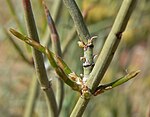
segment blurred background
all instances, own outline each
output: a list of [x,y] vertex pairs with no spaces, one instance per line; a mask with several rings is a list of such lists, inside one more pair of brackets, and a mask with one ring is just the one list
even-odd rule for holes
[[[118,78],[119,78],[129,72],[140,69],[141,71],[140,75],[134,79],[116,88],[101,95],[94,97],[90,102],[84,114],[84,117],[150,117],[150,60],[149,62],[150,54],[150,0],[139,0],[135,9],[131,17],[125,32],[123,34],[122,40],[113,60],[102,81],[102,83],[106,83]],[[13,28],[27,35],[22,2],[21,0],[0,0],[0,72],[0,114],[4,117],[22,117],[25,112],[29,93],[33,89],[32,80],[35,76],[35,72],[31,63],[32,61],[32,53],[30,47],[21,42],[16,39],[8,32],[9,28]],[[81,10],[85,16],[85,21],[92,36],[98,35],[98,38],[94,40],[94,54],[99,54],[105,40],[111,28],[118,11],[123,0],[76,0]],[[79,39],[74,28],[73,22],[67,10],[61,0],[45,0],[54,20],[60,37],[64,60],[72,70],[78,74],[82,74],[82,62],[79,60],[83,53],[82,49],[78,47],[77,43]],[[43,7],[40,0],[31,0],[32,6],[37,27],[41,43],[48,46],[51,50],[50,32],[47,26],[47,22],[45,16]],[[65,85],[65,96],[60,117],[68,117],[70,114],[80,94],[74,91]],[[35,105],[32,113],[32,117],[47,117],[47,109],[44,97],[42,92],[37,86],[35,92]],[[52,85],[55,91],[55,80],[58,80],[47,62],[45,64],[48,69],[48,76],[52,81]]]

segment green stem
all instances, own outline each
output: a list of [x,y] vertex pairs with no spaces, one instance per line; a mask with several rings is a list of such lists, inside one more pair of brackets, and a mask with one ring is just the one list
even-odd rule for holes
[[138,71],[134,71],[130,73],[129,73],[126,75],[110,83],[100,85],[97,87],[95,92],[94,93],[95,96],[104,92],[111,89],[123,84],[129,80],[133,78],[135,78],[135,76],[137,76],[140,72],[140,70],[136,70]]
[[[47,7],[44,1],[45,0],[43,0],[43,4],[45,11],[45,12],[47,19],[48,25],[51,32],[51,38],[54,52],[56,55],[62,57],[62,53],[61,49],[59,36],[57,30],[55,26],[55,24],[51,16],[50,12]],[[61,110],[64,97],[64,85],[61,79],[58,79],[57,88],[56,97],[58,104],[58,108],[59,114]]]
[[10,35],[6,30],[5,28],[4,31],[6,34],[6,35],[15,48],[16,49],[18,53],[24,61],[25,62],[29,65],[33,67],[33,65],[32,61],[31,61],[24,55],[22,50],[20,46],[16,43]]
[[[113,26],[111,31],[108,36],[101,52],[93,69],[92,73],[91,73],[89,78],[86,84],[90,88],[93,93],[97,87],[98,86],[110,63],[116,50],[121,38],[122,33],[125,29],[130,16],[132,12],[137,0],[124,0],[122,4],[120,9]],[[87,107],[83,105],[87,105],[88,101],[90,100],[84,99],[81,97],[80,97],[72,113],[71,112],[71,117],[81,117],[84,111],[83,110]]]
[[[41,87],[45,87],[44,94],[46,98],[48,107],[48,112],[52,111],[51,112],[53,117],[57,117],[58,115],[58,111],[56,102],[55,98],[54,93],[49,83],[48,77],[47,76],[43,58],[42,53],[33,48],[33,56],[35,65],[35,69],[37,74],[38,80],[41,86]],[[39,42],[39,38],[38,36],[36,27],[34,19],[32,10],[30,0],[23,0],[24,9],[25,15],[27,26],[28,32],[31,38],[36,39],[35,41]],[[50,116],[50,113],[49,114]]]
[[[73,0],[63,0],[65,4],[68,9],[73,20],[75,25],[75,27],[79,36],[81,42],[82,41],[84,43],[86,44],[84,45],[88,44],[88,42],[91,38],[90,34],[84,21],[84,19],[75,1]],[[84,79],[87,79],[88,78],[91,71],[92,71],[93,65],[92,67],[93,61],[93,46],[86,46],[88,47],[84,48],[84,57],[86,60],[86,62],[85,60],[83,64],[84,74]],[[85,104],[81,106],[83,107],[80,112],[82,113],[76,113],[75,114],[73,109],[73,112],[71,114],[71,116],[77,116],[78,114],[81,115],[82,115],[82,114],[84,111],[88,103],[88,101],[87,103],[83,103]],[[77,109],[76,107],[75,107],[75,111],[77,112],[76,108]],[[80,103],[77,103],[77,105],[79,104],[80,106]],[[91,41],[91,45],[93,45],[92,43]],[[84,101],[84,100],[85,99],[81,100]],[[88,100],[87,98],[86,102],[87,100]]]
[[[75,1],[76,0],[63,0],[65,4],[68,9],[73,20],[78,34],[81,41],[82,41],[86,44],[88,44],[88,42],[91,38],[90,34],[84,21],[84,19]],[[86,78],[88,78],[91,71],[92,71],[93,65],[92,67],[93,61],[93,47],[91,46],[88,47],[88,45],[86,49],[84,49],[84,58],[86,58],[86,60],[83,64],[84,74],[84,78],[88,79]]]
[[81,91],[82,85],[83,84],[81,79],[77,75],[73,73],[64,61],[58,56],[53,53],[47,48],[43,46],[37,42],[30,38],[26,36],[25,36],[18,32],[13,29],[10,29],[10,31],[13,35],[17,37],[31,46],[37,50],[45,54],[47,57],[52,67],[53,67],[60,78],[62,78],[63,81],[73,89],[79,92]]
[[69,11],[72,18],[75,24],[76,29],[78,34],[80,38],[81,41],[82,39],[85,43],[89,40],[87,39],[90,39],[90,35],[88,30],[84,22],[84,20],[80,11],[75,1],[73,0],[63,0],[65,4],[68,9],[68,11]]

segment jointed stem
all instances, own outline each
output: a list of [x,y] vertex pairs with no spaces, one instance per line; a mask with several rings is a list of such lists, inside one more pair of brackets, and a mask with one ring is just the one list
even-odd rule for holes
[[[61,49],[59,36],[57,30],[55,26],[55,24],[49,10],[48,9],[44,1],[45,0],[43,0],[43,4],[45,11],[45,12],[47,19],[48,25],[51,32],[51,39],[53,47],[54,53],[58,56],[62,57],[62,53]],[[56,97],[58,105],[58,111],[60,114],[60,110],[61,110],[64,97],[64,85],[63,81],[59,78],[58,80],[57,87]]]
[[43,46],[37,42],[30,38],[21,34],[13,29],[10,29],[10,31],[13,35],[17,37],[31,46],[42,53],[46,55],[51,65],[54,69],[60,78],[68,85],[73,89],[79,92],[81,92],[83,83],[82,82],[81,78],[79,77],[73,72],[71,70],[63,60],[58,56],[53,53],[47,48]]
[[[52,116],[53,116],[57,117],[58,115],[58,111],[56,102],[55,98],[54,93],[51,87],[48,86],[50,85],[48,79],[46,72],[45,65],[44,67],[44,62],[43,58],[42,53],[33,48],[33,56],[35,65],[35,69],[37,74],[38,80],[42,88],[43,87],[50,87],[46,89],[48,90],[44,90],[44,94],[46,98],[49,111],[50,112],[51,110]],[[23,0],[24,10],[25,11],[25,15],[27,26],[28,32],[31,38],[36,39],[35,41],[39,42],[39,38],[38,36],[36,27],[32,11],[30,0]]]
[[[73,20],[78,34],[80,39],[80,41],[85,42],[83,43],[88,44],[88,40],[92,39],[91,38],[90,34],[86,25],[84,21],[84,19],[75,1],[73,0],[63,0],[65,4],[68,9]],[[84,58],[86,58],[86,60],[83,64],[84,68],[83,66],[84,72],[84,77],[87,78],[88,78],[89,75],[92,70],[93,66],[92,67],[93,61],[93,47],[91,46],[87,46],[85,50],[84,48]],[[92,46],[92,41],[91,44]]]
[[[84,22],[80,11],[75,1],[73,0],[64,0],[65,5],[67,6],[75,24],[76,29],[80,38],[79,45],[84,48],[84,57],[82,57],[84,61],[83,65],[84,71],[84,77],[86,80],[82,79],[69,69],[65,62],[59,57],[62,56],[60,46],[58,35],[53,21],[49,12],[48,15],[49,24],[52,34],[52,39],[55,49],[55,54],[51,52],[48,48],[45,47],[40,44],[35,24],[31,7],[30,0],[23,0],[25,13],[27,24],[28,31],[31,38],[27,37],[12,29],[9,30],[17,37],[33,47],[33,55],[35,64],[35,68],[37,73],[38,79],[42,89],[44,90],[44,94],[47,100],[49,111],[51,110],[53,117],[58,117],[59,113],[54,94],[47,77],[42,54],[43,52],[47,56],[52,66],[60,78],[68,85],[73,89],[81,93],[83,95],[79,99],[71,114],[71,117],[81,117],[87,105],[90,100],[92,95],[96,95],[105,91],[111,89],[124,83],[137,75],[140,71],[135,71],[130,73],[125,76],[110,83],[102,85],[99,85],[112,59],[121,39],[123,33],[127,25],[129,18],[130,17],[137,0],[124,0],[114,23],[111,31],[108,36],[100,54],[93,69],[93,42],[88,30]],[[48,9],[45,7],[46,11]]]
[[[69,11],[71,16],[73,20],[78,34],[80,39],[81,43],[84,43],[86,47],[82,47],[84,48],[84,56],[85,60],[83,64],[84,74],[84,79],[86,79],[87,80],[91,71],[92,71],[93,65],[93,46],[92,41],[90,42],[90,41],[91,37],[89,32],[85,23],[82,15],[75,1],[73,0],[64,0],[64,2]],[[79,108],[76,106],[75,107],[72,113],[71,112],[71,117],[75,117],[79,115],[83,116],[82,115],[88,103],[89,99],[84,99],[84,95],[82,98],[82,101],[85,102],[84,105],[80,104],[80,102],[79,102],[75,105],[82,105],[82,108]],[[87,46],[89,42],[91,43],[90,44],[90,46]]]
[[[137,0],[124,0],[121,7],[119,12],[117,16],[111,31],[106,41],[101,53],[100,54],[94,67],[92,72],[89,77],[87,83],[86,83],[89,88],[90,88],[93,94],[95,90],[99,84],[109,65],[118,46],[121,38],[121,36],[126,27],[128,21],[134,7]],[[81,117],[84,111],[89,100],[85,99],[84,99],[81,97],[80,97],[72,113],[71,112],[71,117]],[[72,6],[71,4],[75,4],[74,1],[75,0],[63,0],[67,3],[69,3],[70,7],[68,7],[70,11],[71,14],[73,14],[74,8],[71,12],[71,7],[74,7],[75,5]],[[88,53],[88,55],[91,55],[91,53]],[[77,10],[76,12],[78,12]],[[79,19],[75,19],[77,20]],[[76,22],[78,21],[74,21]]]
[[112,28],[108,36],[100,54],[95,65],[91,74],[90,75],[89,81],[88,81],[87,85],[91,88],[92,92],[95,91],[96,88],[100,82],[108,67],[113,57],[121,39],[123,33],[127,25],[129,19],[133,10],[137,0],[124,0],[119,11]]

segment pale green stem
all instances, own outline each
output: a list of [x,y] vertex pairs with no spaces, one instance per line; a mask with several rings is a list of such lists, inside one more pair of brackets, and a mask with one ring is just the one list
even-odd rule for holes
[[131,80],[131,79],[136,77],[134,76],[137,76],[140,72],[140,70],[136,70],[138,71],[134,71],[130,73],[129,73],[126,75],[110,83],[104,84],[99,85],[96,89],[95,93],[92,95],[96,95],[95,96],[104,92],[111,89],[123,84],[129,80]]
[[8,32],[4,29],[4,31],[6,34],[6,35],[15,48],[18,53],[23,60],[25,62],[29,65],[33,67],[33,65],[32,61],[29,60],[24,54],[21,48],[13,39]]
[[[37,74],[38,80],[41,86],[41,87],[45,87],[45,90],[43,90],[44,94],[45,95],[48,107],[48,112],[51,112],[52,116],[53,117],[57,117],[58,115],[58,111],[56,102],[55,98],[54,93],[49,83],[50,83],[47,76],[46,69],[45,69],[43,57],[41,52],[40,52],[35,49],[33,49],[33,56],[35,65],[35,69]],[[39,38],[38,36],[36,27],[34,19],[32,10],[30,0],[23,0],[24,9],[27,26],[27,29],[29,34],[31,38],[36,39],[35,41],[39,42]],[[49,114],[50,116],[50,113]]]
[[47,57],[52,67],[53,67],[60,78],[62,78],[63,81],[73,89],[79,92],[82,90],[82,84],[83,84],[81,79],[76,74],[72,72],[65,62],[58,56],[53,53],[47,48],[43,46],[37,42],[30,38],[26,36],[25,36],[18,32],[13,29],[10,29],[10,31],[13,35],[17,37],[31,46],[41,52],[45,54]]
[[[91,73],[88,81],[87,82],[87,86],[91,89],[92,93],[93,93],[99,84],[101,80],[102,79],[104,74],[110,63],[116,50],[121,38],[121,36],[126,27],[128,21],[133,9],[135,5],[137,0],[124,0],[122,4],[118,14],[114,23],[111,31],[108,36],[101,52],[93,69],[92,73]],[[85,109],[87,104],[89,101],[89,99],[83,99],[83,97],[80,97],[75,107],[74,108],[73,112],[71,113],[71,117],[81,117]]]
[[[53,47],[54,53],[58,56],[62,57],[62,53],[61,49],[59,36],[57,30],[55,26],[55,24],[51,16],[50,12],[47,7],[44,1],[45,0],[43,0],[43,4],[45,11],[45,12],[47,19],[48,25],[51,32],[51,39]],[[64,86],[63,81],[59,78],[58,80],[56,93],[56,97],[58,105],[58,108],[59,114],[61,110],[64,97]]]
[[[70,14],[73,20],[78,34],[81,41],[82,41],[86,44],[88,44],[88,40],[92,39],[91,38],[90,34],[84,21],[84,19],[75,1],[73,0],[63,0],[66,6],[67,7]],[[90,46],[85,49],[84,50],[84,58],[86,58],[86,60],[83,64],[84,68],[83,66],[84,72],[84,77],[87,79],[88,78],[91,71],[92,71],[93,65],[92,67],[93,61],[93,48],[94,47]]]

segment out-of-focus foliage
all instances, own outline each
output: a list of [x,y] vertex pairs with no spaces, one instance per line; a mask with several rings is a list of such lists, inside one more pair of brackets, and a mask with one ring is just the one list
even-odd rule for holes
[[[104,83],[109,82],[124,75],[127,72],[133,70],[141,69],[141,73],[138,79],[130,81],[122,86],[118,87],[99,96],[98,96],[91,101],[84,114],[84,117],[150,117],[150,71],[150,64],[149,60],[150,56],[150,13],[149,15],[150,7],[150,0],[139,0],[127,28],[125,33],[123,35],[122,41],[116,54],[102,82]],[[3,28],[8,29],[12,27],[19,29],[17,24],[10,11],[8,6],[4,0],[0,0],[0,15],[1,13],[0,22],[0,35],[1,33],[0,42],[0,92],[0,115],[3,115],[3,117],[19,117],[23,115],[24,110],[28,92],[31,79],[33,77],[34,71],[30,66],[23,62],[21,58],[8,39],[3,30]],[[84,11],[90,7],[87,16],[86,21],[92,35],[98,35],[98,39],[94,40],[94,53],[99,54],[101,48],[113,23],[115,17],[120,6],[121,1],[117,0],[83,0],[83,2],[79,1],[80,8]],[[71,42],[68,46],[68,48],[64,56],[64,60],[74,72],[75,70],[78,74],[82,73],[82,63],[79,59],[83,54],[81,49],[77,45],[78,37],[77,39],[77,35]],[[49,38],[49,32],[46,27],[46,22],[40,0],[32,0],[33,9],[35,18],[41,41],[41,42],[45,44]],[[72,21],[66,8],[62,5],[56,24],[61,41],[62,45],[69,34],[74,25]],[[67,86],[65,86],[65,99],[63,104],[63,108],[61,113],[61,117],[68,117],[76,101],[79,94],[73,91]],[[37,101],[35,110],[32,117],[42,117],[46,116],[46,105],[42,95],[41,91],[39,91],[39,95]],[[12,0],[17,16],[23,27],[25,27],[22,4],[20,0]],[[31,54],[28,54],[26,47],[19,41],[14,40],[19,44],[26,55],[31,59]],[[54,0],[48,0],[47,3],[53,15],[53,10]],[[48,75],[52,80],[54,89],[56,79],[51,71]]]
[[95,1],[91,0],[83,0],[82,9],[85,10],[89,9],[88,15],[87,18],[87,22],[89,23],[93,23],[101,21],[99,20],[103,20],[109,18],[110,18],[116,14],[118,12],[116,12],[118,7],[115,5],[118,5],[114,2],[107,2],[109,1],[105,2],[107,1],[93,0]]

